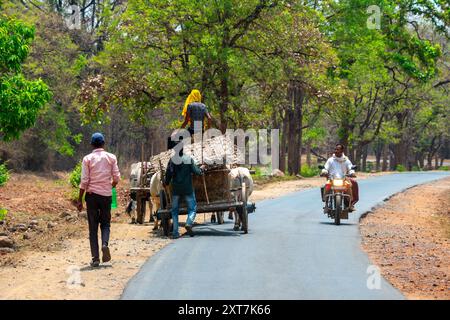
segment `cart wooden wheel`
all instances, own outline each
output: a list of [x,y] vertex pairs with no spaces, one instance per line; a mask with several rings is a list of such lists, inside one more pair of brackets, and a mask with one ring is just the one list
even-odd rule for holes
[[163,234],[168,237],[170,233],[170,219],[166,217],[163,217],[161,221],[161,223],[163,230]]
[[[161,218],[161,223],[163,230],[164,237],[165,236],[169,236],[170,230],[170,218],[169,218],[165,216]],[[163,209],[167,209],[167,200],[165,191],[161,190],[160,193],[160,208]]]
[[137,220],[136,218],[137,223],[142,224],[144,223],[146,208],[146,202],[145,197],[141,194],[143,193],[138,192],[137,197]]
[[241,216],[242,222],[242,232],[243,230],[246,235],[248,232],[248,218],[247,201],[246,186],[245,182],[242,182],[241,195],[241,199],[243,203],[242,210],[241,209],[242,214],[242,218]]

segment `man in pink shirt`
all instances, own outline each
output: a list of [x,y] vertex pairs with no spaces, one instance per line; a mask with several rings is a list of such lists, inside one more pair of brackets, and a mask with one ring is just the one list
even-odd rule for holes
[[108,245],[110,233],[112,188],[116,186],[120,179],[120,174],[117,162],[116,156],[107,152],[103,149],[105,142],[102,133],[94,133],[91,140],[91,144],[93,148],[93,152],[83,158],[80,188],[77,206],[78,210],[82,212],[83,206],[82,200],[84,193],[86,203],[89,228],[89,235],[92,258],[91,266],[98,267],[100,262],[99,256],[98,233],[98,228],[100,223],[102,246],[102,261],[107,262],[111,260],[110,251]]

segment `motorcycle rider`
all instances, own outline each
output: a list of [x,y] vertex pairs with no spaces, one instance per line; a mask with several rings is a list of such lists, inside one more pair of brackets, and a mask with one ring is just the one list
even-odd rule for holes
[[[343,144],[336,144],[333,156],[328,159],[321,173],[321,176],[333,176],[334,178],[343,179],[347,176],[352,177],[356,177],[355,172],[352,168],[353,166],[351,162],[348,158],[344,153],[344,149],[345,149]],[[349,179],[352,185],[352,186],[348,192],[351,198],[351,202],[349,208],[350,212],[355,210],[354,205],[358,202],[359,198],[359,193],[357,181],[353,179]]]

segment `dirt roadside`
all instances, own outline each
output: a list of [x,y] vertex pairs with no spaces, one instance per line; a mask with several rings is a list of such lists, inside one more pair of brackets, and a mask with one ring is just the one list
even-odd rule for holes
[[[67,199],[70,189],[67,185],[67,174],[57,174],[53,177],[43,177],[30,174],[19,175],[14,174],[10,182],[0,190],[0,206],[9,209],[7,222],[0,226],[0,232],[13,239],[15,243],[15,252],[0,254],[0,299],[118,299],[126,284],[148,258],[173,241],[161,236],[160,232],[153,232],[153,224],[133,225],[128,223],[129,219],[127,215],[123,214],[126,204],[127,184],[125,180],[118,188],[119,200],[119,208],[113,212],[113,219],[110,245],[113,258],[112,262],[94,270],[88,266],[90,260],[87,224],[84,214],[79,214],[75,211],[72,203]],[[256,202],[281,196],[291,192],[313,187],[319,187],[323,182],[322,177],[256,184],[251,200]],[[381,174],[361,174],[359,180]],[[198,214],[197,223],[203,223],[205,215]]]
[[378,208],[361,220],[360,228],[362,237],[362,247],[368,254],[371,261],[380,268],[383,276],[409,299],[450,299],[450,177],[439,181],[415,187],[390,199],[382,206]]

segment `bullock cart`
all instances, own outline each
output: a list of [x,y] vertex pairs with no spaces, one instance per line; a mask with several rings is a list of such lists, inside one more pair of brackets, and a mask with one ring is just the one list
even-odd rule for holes
[[[190,155],[198,165],[205,164],[206,168],[204,175],[193,177],[193,182],[197,203],[197,213],[219,213],[218,216],[223,217],[223,211],[234,211],[238,213],[242,226],[241,230],[248,233],[248,214],[255,210],[255,203],[248,203],[248,194],[244,180],[244,177],[236,177],[232,182],[229,174],[231,168],[236,167],[245,159],[233,142],[224,136],[219,136],[214,138],[204,140],[201,142],[185,145],[183,149],[184,153]],[[163,179],[169,161],[174,154],[174,150],[169,150],[151,158],[149,161],[148,169],[143,175],[142,181],[146,182],[137,190],[137,194],[142,194],[141,198],[146,199],[148,192],[148,182],[153,174],[160,172],[161,179]],[[171,228],[171,191],[168,186],[159,191],[159,197],[160,207],[157,213],[157,219],[161,221],[164,235],[168,236]],[[183,200],[179,205],[179,215],[187,215],[187,207]],[[140,206],[141,214],[138,213],[138,221],[145,213],[145,209]]]
[[[207,169],[203,176],[194,176],[193,183],[197,201],[197,213],[221,213],[225,211],[236,211],[242,224],[242,231],[248,234],[248,214],[254,212],[255,208],[255,203],[248,203],[246,185],[242,178],[235,188],[230,188],[230,169],[225,166],[214,166],[216,167]],[[164,235],[168,236],[171,228],[171,203],[170,190],[167,189],[160,192],[160,200],[161,208],[157,211],[157,216],[161,221]],[[179,215],[187,215],[187,205],[182,201],[179,206]]]

